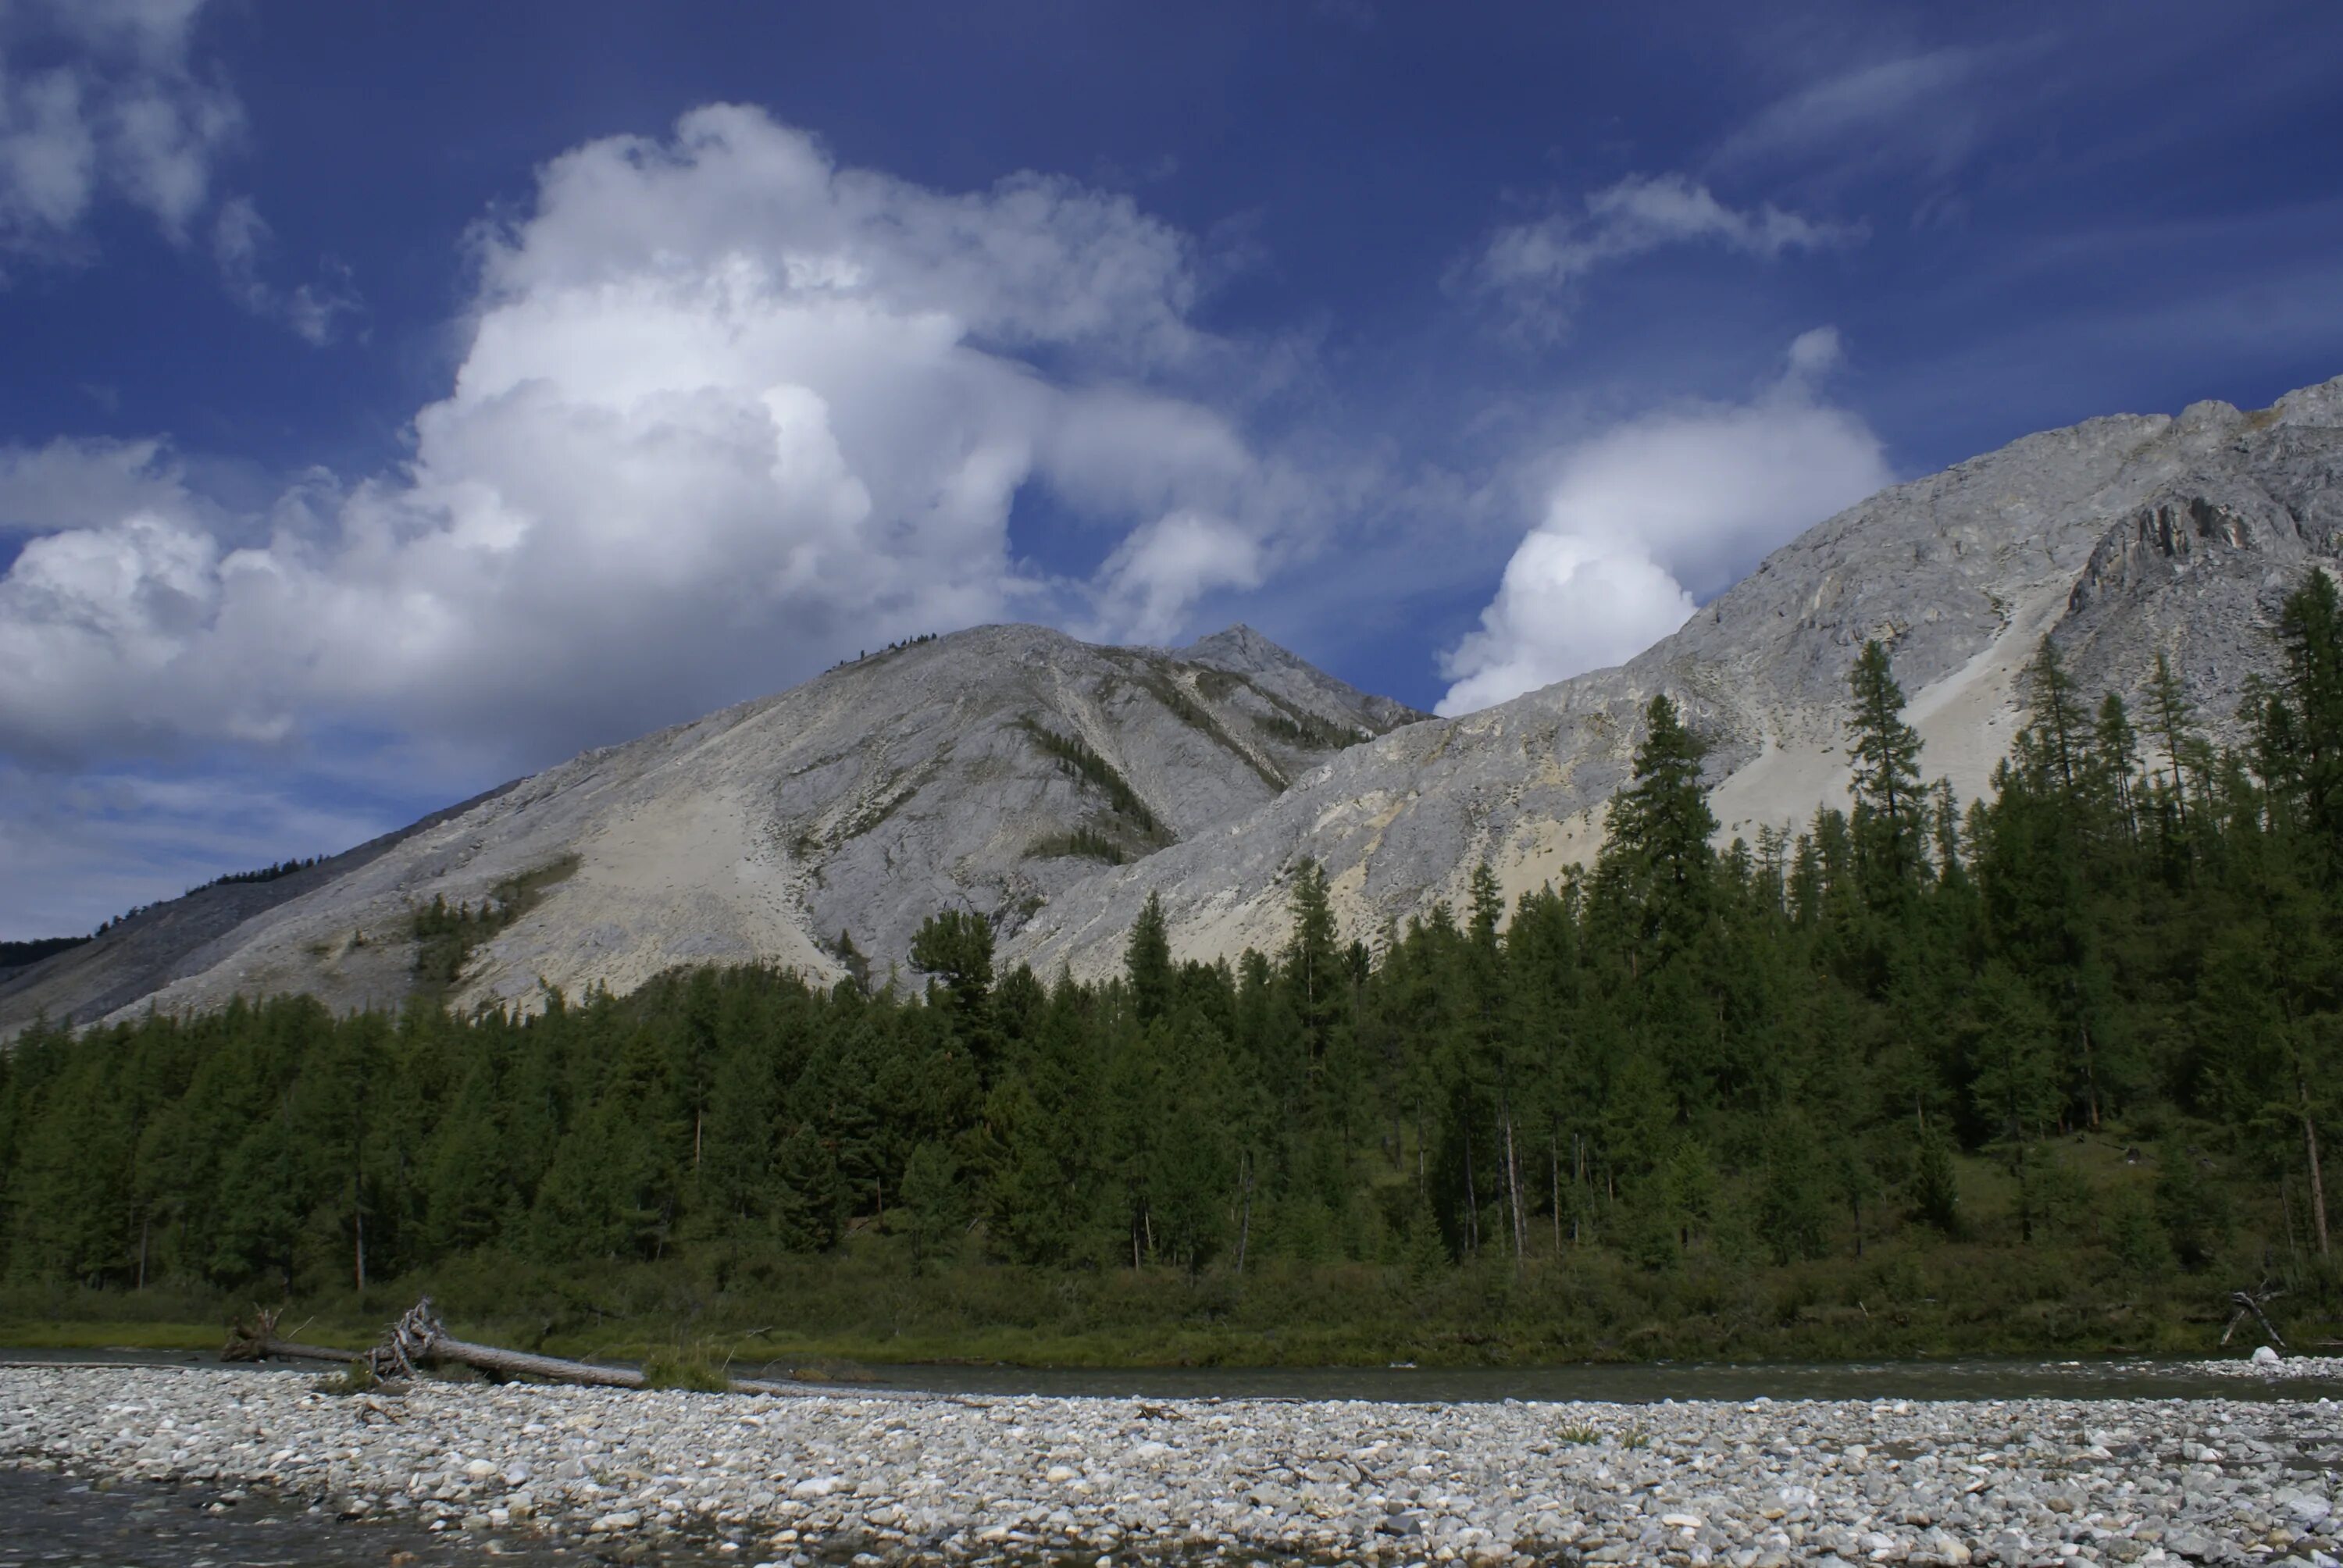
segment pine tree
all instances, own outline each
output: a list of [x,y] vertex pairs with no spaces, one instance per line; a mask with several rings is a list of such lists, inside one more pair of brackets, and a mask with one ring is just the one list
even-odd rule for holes
[[1826,1175],[1811,1131],[1803,1122],[1791,1121],[1776,1127],[1767,1140],[1758,1196],[1759,1232],[1778,1264],[1822,1257],[1829,1251],[1829,1203]]
[[989,919],[979,911],[945,910],[925,920],[916,932],[909,953],[913,965],[940,980],[949,995],[955,1030],[969,1050],[982,1081],[990,1082],[997,1061],[999,1040],[990,1005],[995,937]]
[[1921,1134],[1913,1190],[1913,1207],[1917,1217],[1946,1236],[1958,1237],[1961,1228],[1957,1176],[1951,1142],[1941,1131],[1930,1131]]
[[837,1244],[849,1201],[841,1184],[836,1157],[810,1125],[801,1123],[782,1141],[777,1157],[778,1183],[773,1204],[776,1232],[783,1245],[796,1251],[823,1251]]
[[1715,859],[1710,841],[1717,828],[1701,776],[1707,744],[1682,723],[1673,702],[1664,694],[1654,697],[1646,709],[1646,737],[1634,753],[1634,781],[1614,799],[1598,872],[1634,912],[1637,938],[1653,948],[1655,963],[1687,949],[1707,920],[1713,900]]
[[2057,792],[2069,799],[2074,794],[2087,760],[2088,728],[2077,690],[2053,641],[2045,636],[2023,676],[2030,734],[2040,770],[2055,777]]
[[2095,829],[2108,841],[2107,848],[2118,854],[2137,843],[2138,829],[2135,778],[2138,765],[2137,737],[2119,694],[2110,691],[2103,696],[2094,728],[2088,788]]
[[1159,892],[1151,890],[1129,937],[1125,951],[1124,969],[1138,1021],[1143,1025],[1165,1015],[1171,1004],[1174,975],[1166,921]]
[[901,1210],[907,1217],[915,1264],[927,1261],[942,1251],[965,1221],[965,1205],[956,1161],[946,1145],[932,1141],[920,1143],[908,1160],[900,1185]]
[[2025,980],[2002,963],[1991,964],[1976,980],[1966,1022],[1970,1040],[1969,1053],[1976,1065],[1972,1088],[1978,1119],[1996,1134],[2020,1142],[2042,1136],[2056,1118],[2065,1097],[2059,1085],[2054,1018]]
[[1296,867],[1291,897],[1292,933],[1284,953],[1283,970],[1293,995],[1312,1067],[1322,1060],[1325,1054],[1342,996],[1347,987],[1347,971],[1341,957],[1324,870],[1316,860],[1305,858]]
[[2183,833],[2188,829],[2188,777],[2193,773],[2201,781],[2206,772],[2206,748],[2196,728],[2196,709],[2164,652],[2157,653],[2150,691],[2151,720],[2169,767],[2177,817]]
[[2284,791],[2310,842],[2322,880],[2331,886],[2343,878],[2343,598],[2326,571],[2314,567],[2282,608],[2277,630],[2283,666],[2277,689],[2264,709],[2261,738],[2265,754],[2274,761],[2274,785]]
[[1902,719],[1906,696],[1894,679],[1887,653],[1878,641],[1867,640],[1850,674],[1853,710],[1847,722],[1855,810],[1853,829],[1866,900],[1876,910],[1900,904],[1911,895],[1924,865],[1925,799],[1918,776],[1919,735]]

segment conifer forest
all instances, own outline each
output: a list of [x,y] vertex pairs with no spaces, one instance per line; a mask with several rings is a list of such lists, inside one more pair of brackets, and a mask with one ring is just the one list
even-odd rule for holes
[[0,1057],[0,1272],[13,1301],[128,1313],[141,1297],[388,1303],[425,1288],[557,1330],[591,1320],[676,1312],[711,1324],[783,1322],[861,1347],[983,1345],[996,1331],[1201,1357],[1748,1353],[2207,1345],[2240,1289],[2314,1335],[2338,1311],[2331,1160],[2343,1105],[2343,602],[2317,571],[2285,601],[2275,675],[2217,747],[2192,707],[2187,671],[2157,663],[2134,704],[2079,689],[2046,642],[2024,683],[2025,726],[1983,799],[1933,783],[1885,648],[1863,649],[1845,706],[1852,808],[1715,849],[1698,730],[1658,697],[1594,865],[1508,903],[1484,867],[1463,903],[1365,942],[1341,940],[1320,868],[1293,868],[1289,942],[1232,963],[1176,962],[1153,904],[1131,932],[1122,973],[1098,984],[997,968],[985,919],[945,910],[920,930],[911,973],[822,988],[766,968],[676,971],[629,995],[554,996],[528,1012],[330,1014],[306,999],[252,1000],[209,1016],[31,1032]]

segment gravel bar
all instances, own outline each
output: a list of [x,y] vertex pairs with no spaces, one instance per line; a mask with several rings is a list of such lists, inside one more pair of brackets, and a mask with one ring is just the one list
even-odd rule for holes
[[748,1563],[1186,1559],[1392,1563],[1964,1563],[2338,1562],[2343,1403],[2238,1400],[1413,1404],[1378,1402],[824,1394],[760,1397],[425,1382],[400,1395],[327,1396],[307,1377],[163,1368],[0,1370],[0,1462],[98,1477],[204,1483],[311,1500],[347,1518],[402,1517],[493,1543],[531,1531],[588,1541],[625,1560],[693,1542]]

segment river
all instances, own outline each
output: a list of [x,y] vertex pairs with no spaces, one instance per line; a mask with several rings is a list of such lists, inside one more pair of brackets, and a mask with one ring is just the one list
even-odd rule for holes
[[[581,1546],[518,1534],[484,1545],[402,1519],[349,1524],[319,1509],[214,1487],[89,1482],[42,1472],[0,1468],[0,1568],[474,1568],[492,1562],[500,1568],[597,1568],[606,1558]],[[739,1562],[694,1546],[647,1551],[632,1562],[659,1568],[709,1568]]]
[[[1651,1403],[1665,1400],[1743,1402],[1762,1397],[1774,1400],[2242,1399],[2298,1400],[2338,1393],[2331,1377],[2237,1377],[2207,1371],[2201,1362],[2118,1357],[2061,1361],[1971,1358],[1867,1362],[1684,1362],[1574,1363],[1523,1367],[1146,1367],[1118,1369],[1039,1367],[990,1363],[877,1364],[858,1369],[854,1387],[945,1393],[1112,1398],[1361,1400],[1410,1403],[1497,1402],[1504,1400]],[[218,1365],[210,1354],[110,1350],[35,1351],[0,1349],[0,1364]],[[729,1369],[739,1376],[787,1379],[795,1369],[789,1362],[742,1362]]]

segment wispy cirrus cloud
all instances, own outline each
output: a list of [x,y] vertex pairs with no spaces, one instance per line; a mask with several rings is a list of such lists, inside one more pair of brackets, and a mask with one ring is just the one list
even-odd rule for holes
[[336,339],[341,320],[362,308],[347,268],[327,259],[313,281],[287,287],[266,276],[271,230],[249,196],[218,196],[219,166],[243,144],[246,122],[242,103],[217,69],[198,55],[194,37],[207,0],[0,0],[0,287],[15,268],[76,265],[92,257],[91,224],[109,206],[140,212],[174,246],[207,248],[225,290],[240,307],[321,347]]
[[1793,251],[1817,251],[1858,243],[1865,234],[1862,226],[1805,216],[1767,203],[1739,208],[1718,198],[1709,186],[1678,172],[1654,176],[1634,175],[1584,196],[1578,210],[1562,209],[1533,221],[1500,227],[1452,279],[1495,297],[1508,307],[1520,326],[1552,338],[1567,330],[1579,286],[1588,276],[1607,266],[1673,246],[1705,245],[1767,261]]
[[255,316],[279,322],[313,347],[327,347],[337,339],[345,320],[365,310],[347,266],[329,259],[322,263],[317,279],[287,288],[267,278],[262,264],[273,242],[273,232],[250,198],[240,196],[223,204],[213,224],[211,247],[223,284],[233,299]]
[[[183,241],[210,201],[215,164],[243,133],[243,110],[234,93],[197,70],[190,38],[204,0],[21,0],[0,9],[0,256],[48,259],[69,256],[85,244],[84,225],[101,201],[117,200],[147,215],[173,241]],[[39,65],[22,64],[27,54],[45,59]]]
[[1949,175],[1969,157],[1986,132],[1986,95],[1979,80],[1989,60],[1982,49],[1955,46],[1875,59],[1835,71],[1776,99],[1725,135],[1708,164],[1714,170],[1733,171],[1820,162],[1842,172],[1901,164],[1935,178]]

